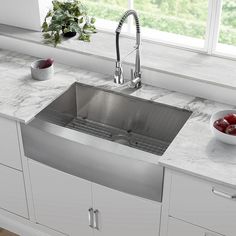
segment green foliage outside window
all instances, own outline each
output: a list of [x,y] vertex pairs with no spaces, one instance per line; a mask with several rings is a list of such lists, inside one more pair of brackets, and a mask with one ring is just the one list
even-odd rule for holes
[[221,19],[222,26],[220,32],[219,38],[219,42],[222,43],[236,46],[236,1],[234,0],[224,0],[223,2],[222,17],[222,21]]
[[[206,25],[208,12],[208,0],[138,0],[134,0],[134,7],[139,13],[142,26],[166,32],[169,32],[192,37],[201,39],[205,38]],[[127,0],[87,0],[86,2],[91,14],[99,18],[107,19],[109,20],[118,21],[123,12],[127,9]],[[223,8],[221,30],[220,29],[219,42],[227,44],[234,45],[236,46],[236,0],[223,0]]]

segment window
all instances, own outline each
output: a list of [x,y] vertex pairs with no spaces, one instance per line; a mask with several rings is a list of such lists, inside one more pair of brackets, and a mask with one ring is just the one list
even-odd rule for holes
[[[144,28],[143,31],[146,36],[151,35],[153,37],[162,39],[162,41],[177,42],[180,44],[188,44],[189,41],[192,45],[203,47],[205,38],[207,21],[208,13],[208,0],[145,0],[147,1],[139,0],[134,0],[134,8],[138,11],[140,18],[141,24]],[[151,30],[146,30],[149,29],[154,29],[157,31]]]
[[[98,20],[98,28],[114,31],[121,16],[126,9],[135,9],[139,13],[142,30],[142,38],[182,47],[189,48],[215,55],[232,56],[236,55],[236,0],[144,0],[87,0],[86,3],[90,11]],[[127,21],[126,25],[121,31],[128,34],[134,34],[134,26],[132,18]]]
[[236,57],[236,1],[234,0],[223,0],[222,5],[221,19],[220,23],[219,38],[218,43],[216,48],[220,53],[224,54],[224,52],[229,55],[235,55]]
[[95,16],[99,18],[114,21],[119,21],[121,14],[129,8],[128,5],[128,1],[126,0],[87,0],[86,3],[91,13]]

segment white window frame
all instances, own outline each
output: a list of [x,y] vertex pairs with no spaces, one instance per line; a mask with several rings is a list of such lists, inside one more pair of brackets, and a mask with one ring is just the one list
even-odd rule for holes
[[206,33],[205,47],[204,47],[206,52],[210,55],[214,52],[215,52],[217,43],[218,43],[219,33],[220,21],[222,5],[222,0],[209,0],[208,13],[208,19]]
[[[143,40],[148,41],[154,43],[162,44],[187,50],[204,53],[210,55],[227,58],[231,59],[236,60],[236,47],[227,45],[219,44],[218,42],[220,29],[221,17],[222,8],[223,0],[208,0],[208,18],[206,24],[206,33],[205,40],[200,40],[185,36],[149,29],[142,28],[142,32],[146,31],[146,34],[143,34]],[[98,28],[103,31],[114,32],[118,22],[113,22],[102,19],[98,19]],[[129,17],[127,24],[122,31],[123,35],[127,37],[134,37],[133,27],[133,21],[132,17]],[[127,0],[128,9],[134,9],[134,0]],[[231,53],[233,48],[235,51],[235,53]],[[159,36],[155,36],[155,31],[156,33]],[[224,48],[228,49],[227,53]],[[191,44],[187,42],[191,40]],[[152,37],[147,36],[147,34],[152,36]],[[104,20],[106,23],[108,24],[104,24]],[[152,33],[147,33],[148,31]],[[103,26],[106,25],[106,27]]]

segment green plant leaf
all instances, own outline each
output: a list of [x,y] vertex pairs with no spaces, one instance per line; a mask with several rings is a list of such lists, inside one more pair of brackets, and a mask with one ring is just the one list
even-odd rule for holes
[[93,24],[97,21],[96,20],[93,16],[90,20],[90,23]]
[[59,32],[55,32],[57,33],[54,35],[54,45],[56,48],[57,44],[61,43],[61,38]]
[[90,42],[90,35],[89,35],[85,33],[81,33],[78,39],[82,41],[89,42]]
[[47,32],[48,28],[48,25],[46,21],[45,20],[42,26],[43,32]]
[[52,36],[48,33],[44,33],[43,35],[44,39],[50,39],[51,37]]
[[46,16],[46,18],[51,17],[52,16],[52,12],[53,11],[49,10]]
[[82,16],[79,20],[79,22],[81,25],[84,21],[84,18]]
[[60,2],[56,0],[55,0],[51,3],[53,3],[53,11],[57,11],[55,10],[60,9]]

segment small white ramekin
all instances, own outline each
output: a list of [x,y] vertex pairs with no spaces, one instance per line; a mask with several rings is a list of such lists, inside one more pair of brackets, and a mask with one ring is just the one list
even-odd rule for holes
[[44,80],[48,80],[53,78],[54,72],[54,68],[53,64],[49,67],[41,69],[39,67],[40,63],[41,63],[46,60],[45,59],[42,59],[34,61],[31,65],[31,75],[33,79],[42,81]]

